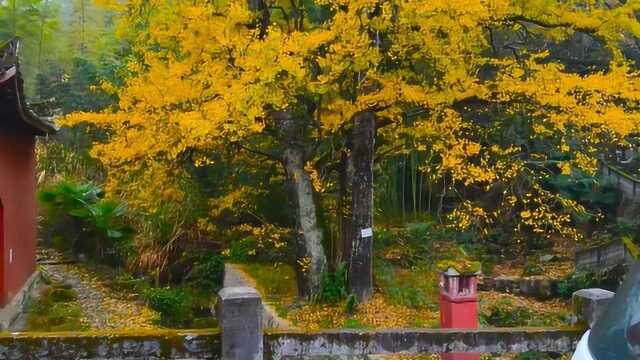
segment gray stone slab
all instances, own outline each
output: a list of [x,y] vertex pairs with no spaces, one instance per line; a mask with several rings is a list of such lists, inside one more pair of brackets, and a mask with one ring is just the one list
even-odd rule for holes
[[262,319],[263,311],[262,302],[259,294],[255,289],[247,287],[231,287],[224,288],[219,292],[217,306],[219,323],[221,329],[222,351],[222,360],[263,360],[263,340]]
[[572,307],[574,316],[576,317],[574,322],[592,327],[595,322],[602,314],[616,293],[607,290],[596,288],[591,288],[589,289],[582,289],[575,292],[572,296]]

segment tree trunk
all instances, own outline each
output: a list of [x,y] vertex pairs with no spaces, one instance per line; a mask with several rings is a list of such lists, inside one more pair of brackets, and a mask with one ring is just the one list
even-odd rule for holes
[[373,237],[371,231],[373,224],[373,166],[375,139],[375,114],[367,112],[356,116],[354,126],[352,141],[353,149],[352,153],[353,161],[352,214],[354,231],[352,235],[352,242],[349,265],[349,286],[351,293],[355,295],[360,303],[369,300],[373,293],[373,265],[372,261],[373,243]]
[[[283,158],[289,193],[289,201],[293,210],[296,224],[296,273],[299,297],[310,299],[319,294],[321,290],[323,273],[327,270],[327,261],[323,246],[323,234],[318,224],[313,185],[310,177],[304,168],[305,164],[305,152],[303,130],[301,122],[296,123],[290,114],[277,112],[272,114],[278,122],[280,142],[284,149]],[[261,13],[258,25],[260,32],[259,37],[262,38],[266,35],[270,17],[269,8],[264,0],[248,0],[249,9],[255,12]]]
[[351,209],[351,191],[353,175],[353,159],[350,153],[351,147],[350,140],[341,156],[340,164],[338,204],[337,212],[339,227],[339,235],[340,243],[338,247],[337,262],[338,264],[349,261],[354,230],[353,225],[353,217]]
[[285,113],[279,121],[279,125],[281,136],[281,142],[284,148],[283,159],[289,190],[291,207],[293,209],[297,228],[296,239],[298,292],[301,297],[309,299],[320,293],[322,276],[327,267],[327,261],[323,246],[323,234],[318,224],[316,204],[314,196],[314,190],[310,176],[304,168],[305,164],[305,154],[304,150],[302,132],[296,125],[296,121],[289,115]]
[[248,5],[250,10],[254,12],[260,13],[261,16],[258,21],[258,26],[260,31],[259,38],[264,38],[266,34],[270,19],[270,15],[269,8],[264,0],[248,0]]

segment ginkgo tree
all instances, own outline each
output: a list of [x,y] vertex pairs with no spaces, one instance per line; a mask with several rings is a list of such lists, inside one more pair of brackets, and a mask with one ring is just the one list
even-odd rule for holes
[[[553,164],[566,173],[574,167],[592,171],[600,146],[623,140],[637,129],[640,90],[635,69],[624,55],[623,46],[640,33],[635,14],[640,8],[638,0],[613,5],[599,1],[505,0],[420,1],[416,0],[170,1],[99,1],[120,13],[120,32],[131,44],[136,57],[128,64],[129,76],[122,87],[103,84],[120,97],[118,108],[100,113],[76,113],[62,120],[67,126],[87,122],[107,131],[107,140],[94,146],[93,153],[108,170],[108,191],[129,200],[133,207],[151,212],[165,202],[180,203],[187,196],[179,181],[189,175],[184,163],[205,167],[232,147],[244,156],[254,156],[280,164],[290,190],[291,211],[296,223],[297,265],[301,296],[311,297],[321,293],[322,274],[328,270],[324,235],[318,211],[330,212],[340,223],[344,250],[339,253],[348,266],[349,291],[364,302],[373,294],[372,258],[375,160],[401,150],[429,151],[437,161],[423,168],[448,179],[448,189],[475,188],[488,193],[499,189],[498,205],[488,208],[466,199],[449,215],[459,229],[479,224],[485,228],[507,214],[520,218],[519,226],[534,233],[575,236],[568,211],[581,211],[580,205],[540,186],[540,167],[545,167],[553,151],[571,155]],[[593,66],[574,74],[551,48],[581,35],[602,46],[602,66]],[[508,141],[501,135],[517,117],[528,132],[524,142]],[[317,193],[334,191],[338,196],[337,205],[324,210]],[[515,191],[514,182],[531,173],[526,191]]]

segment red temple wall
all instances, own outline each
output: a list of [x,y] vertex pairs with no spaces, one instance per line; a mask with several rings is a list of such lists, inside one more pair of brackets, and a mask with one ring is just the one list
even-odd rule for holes
[[0,128],[0,202],[2,203],[4,219],[0,222],[4,227],[4,244],[0,244],[0,306],[5,305],[13,298],[36,269],[36,249],[37,211],[35,195],[36,188],[35,169],[35,139],[32,134],[16,132]]

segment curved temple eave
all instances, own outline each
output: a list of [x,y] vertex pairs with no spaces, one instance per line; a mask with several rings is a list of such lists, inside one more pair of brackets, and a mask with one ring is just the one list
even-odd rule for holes
[[57,133],[57,129],[51,119],[43,118],[38,116],[28,108],[23,89],[23,80],[19,68],[18,55],[19,43],[19,39],[13,39],[0,48],[0,88],[5,88],[8,94],[14,94],[11,97],[12,107],[17,115],[18,120],[37,136]]

